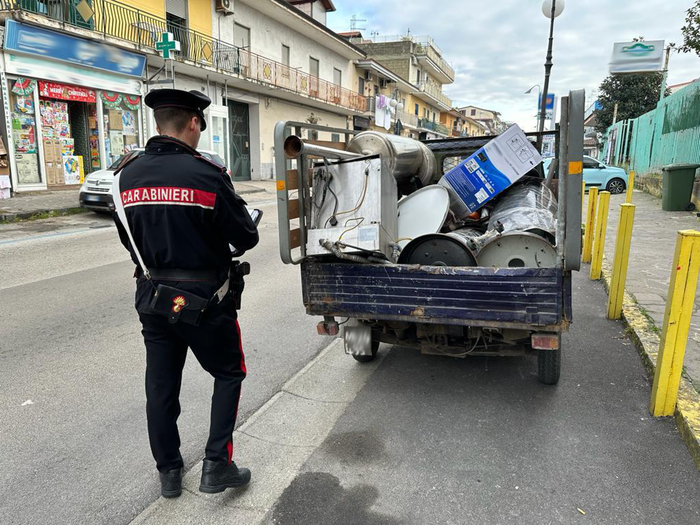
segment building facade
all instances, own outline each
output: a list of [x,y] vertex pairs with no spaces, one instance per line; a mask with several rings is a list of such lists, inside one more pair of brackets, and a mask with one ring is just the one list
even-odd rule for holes
[[497,111],[485,109],[474,106],[466,106],[459,108],[459,112],[483,125],[489,135],[497,135],[503,132],[509,126],[501,118],[501,114]]
[[409,35],[405,36],[364,38],[360,33],[344,33],[348,40],[364,51],[369,59],[373,60],[400,78],[412,87],[403,87],[407,90],[400,98],[404,106],[402,115],[406,121],[415,121],[415,130],[408,129],[407,135],[417,139],[443,138],[449,136],[452,132],[440,122],[441,112],[450,110],[452,106],[450,98],[442,92],[443,85],[452,83],[454,79],[454,70],[447,62],[433,39],[429,37],[416,37]]
[[[287,3],[283,0],[206,0],[136,0],[127,4],[111,0],[77,3],[8,1],[0,4],[5,20],[5,43],[0,70],[3,101],[3,134],[10,155],[13,191],[35,190],[80,182],[87,172],[107,167],[124,152],[143,145],[156,131],[151,111],[141,103],[148,90],[170,87],[203,91],[213,100],[207,114],[209,124],[199,148],[216,150],[238,180],[272,178],[274,174],[273,125],[279,120],[314,122],[343,129],[353,126],[355,118],[367,114],[368,98],[360,92],[355,61],[366,58],[363,50],[325,27],[325,13],[335,8],[329,0]],[[77,168],[66,182],[66,163]],[[58,163],[64,163],[64,180],[59,179]],[[22,42],[41,43],[22,47]]]

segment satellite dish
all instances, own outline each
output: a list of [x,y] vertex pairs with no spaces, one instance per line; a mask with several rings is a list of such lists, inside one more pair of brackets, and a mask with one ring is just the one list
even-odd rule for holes
[[444,224],[448,214],[450,201],[448,192],[443,186],[432,185],[423,188],[402,199],[398,203],[398,232],[399,244],[403,249],[411,240],[424,235],[438,233]]

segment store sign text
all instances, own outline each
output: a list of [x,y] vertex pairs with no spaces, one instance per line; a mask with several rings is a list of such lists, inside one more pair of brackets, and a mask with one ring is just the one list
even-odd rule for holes
[[54,99],[76,101],[92,103],[96,103],[96,96],[94,91],[86,88],[47,82],[39,82],[39,88],[40,96]]

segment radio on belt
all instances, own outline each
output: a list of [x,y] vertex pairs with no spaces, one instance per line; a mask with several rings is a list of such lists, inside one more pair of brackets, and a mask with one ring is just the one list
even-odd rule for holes
[[476,211],[543,161],[536,148],[529,142],[522,130],[516,125],[512,125],[500,135],[492,140],[450,171],[438,183],[447,188],[451,198],[452,209],[463,217]]

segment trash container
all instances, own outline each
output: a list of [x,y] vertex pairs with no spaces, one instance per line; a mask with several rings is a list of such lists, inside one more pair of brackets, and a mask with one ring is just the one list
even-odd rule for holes
[[695,205],[691,201],[692,191],[695,178],[696,169],[700,166],[699,164],[672,164],[662,168],[663,177],[662,184],[662,210],[667,211],[691,211],[695,209]]

